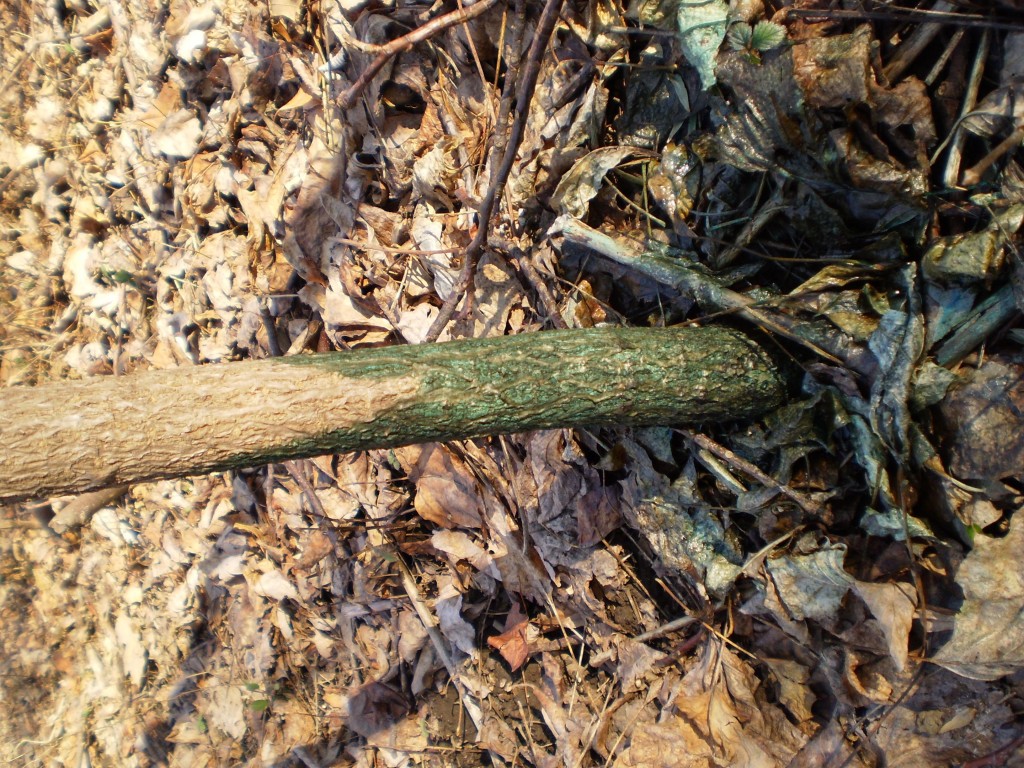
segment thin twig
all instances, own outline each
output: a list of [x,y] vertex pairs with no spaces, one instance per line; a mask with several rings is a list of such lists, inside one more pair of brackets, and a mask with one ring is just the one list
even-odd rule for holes
[[730,244],[714,257],[713,265],[714,269],[722,269],[732,263],[735,259],[769,222],[779,213],[785,209],[784,198],[784,187],[780,184],[773,192],[768,201],[746,223]]
[[970,73],[957,126],[952,135],[952,139],[943,173],[943,185],[948,188],[957,187],[960,174],[963,147],[966,139],[965,130],[962,126],[962,120],[975,108],[988,55],[991,36],[987,29],[982,35]]
[[373,251],[393,254],[415,256],[422,256],[452,254],[460,252],[462,248],[449,248],[424,250],[380,245],[373,245],[356,240],[340,237],[336,237],[331,239],[336,242],[366,251]]
[[535,267],[532,254],[526,252],[518,247],[514,247],[511,252],[512,258],[527,281],[536,293],[540,304],[550,323],[554,328],[565,330],[568,326],[559,312],[558,305],[547,286],[546,282]]
[[538,23],[537,29],[526,58],[526,62],[517,83],[516,94],[516,113],[505,147],[501,164],[492,174],[487,192],[478,211],[478,231],[465,251],[463,264],[458,283],[432,324],[425,338],[426,343],[436,341],[451,318],[463,294],[467,297],[464,309],[467,313],[471,307],[471,295],[468,291],[481,252],[487,241],[491,216],[496,203],[500,199],[523,137],[531,103],[543,60],[543,55],[559,15],[563,0],[547,0]]
[[467,22],[483,14],[496,4],[497,0],[480,0],[469,8],[460,8],[447,14],[435,18],[405,35],[382,46],[378,55],[351,86],[341,96],[340,103],[343,108],[347,109],[352,107],[362,92],[382,68],[396,55],[410,49],[417,44],[425,41],[444,30],[455,25]]
[[[884,69],[884,75],[890,83],[897,81],[941,30],[943,25],[937,22],[929,22],[920,25],[898,48]],[[955,8],[954,4],[946,0],[938,0],[931,9],[931,13],[945,13]]]
[[745,474],[767,487],[771,488],[788,497],[808,513],[820,517],[825,513],[821,504],[812,498],[794,490],[786,484],[778,482],[762,471],[755,465],[739,456],[732,451],[703,434],[679,429],[678,432],[702,448],[714,454]]
[[409,600],[428,635],[435,652],[448,673],[449,678],[459,694],[466,712],[472,721],[479,735],[483,727],[483,719],[481,709],[463,682],[458,668],[438,627],[438,622],[428,608],[422,598],[414,577],[403,558],[397,557],[395,561],[400,572],[403,587]]
[[525,28],[526,8],[526,0],[516,0],[514,14],[511,23],[511,32],[508,45],[507,68],[497,117],[495,121],[495,129],[484,168],[494,169],[503,154],[509,134],[506,130],[512,111],[519,71],[522,60],[522,42]]
[[1024,138],[1024,124],[1016,128],[1012,133],[983,158],[962,174],[962,185],[969,188],[979,183],[985,173],[990,167],[1004,156],[1020,147]]
[[963,764],[963,768],[994,768],[1009,765],[1008,760],[1012,757],[1014,752],[1024,744],[1024,735],[1017,737],[1011,742],[988,754],[970,761]]
[[283,462],[285,469],[295,482],[306,499],[310,509],[320,524],[330,527],[329,519],[323,506],[315,490],[303,471],[311,462],[305,460],[291,460]]
[[876,11],[829,9],[801,9],[793,8],[786,11],[786,19],[799,18],[811,21],[862,20],[897,21],[932,23],[950,26],[980,28],[988,30],[1020,31],[1020,22],[992,20],[981,14],[969,14],[961,12],[936,12],[925,9],[901,8],[890,7],[885,10]]
[[[632,637],[633,642],[644,643],[677,631],[699,622],[698,618],[687,615],[664,624],[656,628]],[[595,669],[603,664],[613,660],[615,654],[615,650],[607,650],[590,657],[589,666]]]

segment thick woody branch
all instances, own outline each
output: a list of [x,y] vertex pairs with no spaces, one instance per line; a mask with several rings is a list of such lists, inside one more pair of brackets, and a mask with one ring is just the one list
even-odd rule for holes
[[4,390],[0,429],[0,502],[250,466],[315,455],[539,429],[578,426],[677,424],[754,417],[779,404],[784,396],[783,380],[769,356],[747,337],[726,328],[611,329],[535,333],[508,337],[212,365]]

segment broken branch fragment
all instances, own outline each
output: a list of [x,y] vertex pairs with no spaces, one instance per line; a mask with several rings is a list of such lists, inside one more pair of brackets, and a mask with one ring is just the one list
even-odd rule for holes
[[536,333],[507,337],[210,365],[5,390],[0,430],[0,502],[83,491],[111,485],[239,468],[313,455],[558,427],[689,423],[755,417],[780,404],[785,394],[783,377],[767,353],[746,336],[724,327],[657,329],[610,328]]

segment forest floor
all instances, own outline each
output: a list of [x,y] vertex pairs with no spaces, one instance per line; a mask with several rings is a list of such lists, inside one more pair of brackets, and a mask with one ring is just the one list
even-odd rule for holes
[[298,0],[27,0],[0,6],[0,378],[3,387],[244,359],[576,327],[724,322],[762,335],[803,374],[791,402],[758,422],[542,432],[304,460],[3,507],[0,523],[0,761],[23,766],[758,766],[991,766],[1024,764],[1024,501],[1024,155],[1024,40],[1020,2],[637,1],[305,2]]

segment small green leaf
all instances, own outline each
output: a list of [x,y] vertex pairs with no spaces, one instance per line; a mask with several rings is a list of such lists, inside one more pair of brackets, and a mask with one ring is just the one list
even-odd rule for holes
[[779,46],[785,41],[787,36],[786,29],[782,26],[772,22],[764,21],[760,21],[753,28],[749,41],[749,46],[751,49],[764,52]]
[[753,34],[753,30],[751,26],[741,21],[730,26],[727,36],[727,40],[731,48],[736,51],[740,51],[748,48]]
[[975,524],[971,524],[965,527],[965,534],[968,541],[972,546],[976,536],[982,531],[981,527]]
[[255,700],[249,704],[249,708],[254,712],[263,712],[268,708],[270,701],[269,699],[262,699],[260,700]]
[[255,682],[248,682],[244,684],[247,691],[255,691],[259,689],[259,684]]
[[208,726],[204,716],[200,716],[196,723],[196,728],[199,733],[204,734],[208,732]]

